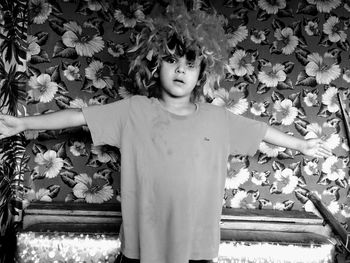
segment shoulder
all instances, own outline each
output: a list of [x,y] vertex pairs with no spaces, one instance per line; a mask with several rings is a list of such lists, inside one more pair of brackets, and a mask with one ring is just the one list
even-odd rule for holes
[[222,115],[226,115],[227,110],[223,107],[214,105],[209,103],[199,103],[199,106],[202,111],[203,112],[209,114],[215,114]]

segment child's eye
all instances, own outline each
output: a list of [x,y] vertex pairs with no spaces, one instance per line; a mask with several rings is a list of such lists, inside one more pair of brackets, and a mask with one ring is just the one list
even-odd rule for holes
[[169,57],[165,57],[164,60],[168,63],[172,64],[177,62],[176,58],[171,56],[167,56]]
[[189,68],[195,68],[196,66],[194,62],[190,62],[187,64]]

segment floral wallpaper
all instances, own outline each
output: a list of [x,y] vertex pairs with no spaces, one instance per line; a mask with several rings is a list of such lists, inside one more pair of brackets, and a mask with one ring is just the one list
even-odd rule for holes
[[[227,20],[225,30],[229,36],[230,52],[226,76],[216,90],[205,90],[205,100],[209,103],[225,107],[233,113],[269,123],[286,133],[303,138],[324,138],[335,155],[327,159],[310,159],[293,150],[262,143],[258,152],[254,157],[231,155],[228,160],[228,169],[223,206],[229,208],[294,210],[313,210],[312,206],[306,195],[310,191],[315,192],[340,222],[348,229],[350,215],[349,182],[349,142],[344,124],[349,121],[349,96],[350,68],[349,64],[350,2],[337,0],[302,0],[296,1],[276,0],[231,0],[211,1],[194,1],[194,8],[210,9],[212,4]],[[82,107],[107,103],[145,92],[137,89],[128,75],[128,50],[136,40],[143,22],[150,18],[154,5],[166,6],[167,1],[142,0],[130,2],[126,1],[88,0],[70,1],[30,0],[27,56],[28,66],[28,77],[26,103],[21,114],[43,114],[60,109]],[[35,201],[52,202],[77,202],[98,203],[119,202],[119,149],[107,146],[97,147],[92,145],[87,127],[57,131],[26,131],[25,136],[28,141],[27,152],[29,156],[25,187],[25,205]],[[341,110],[340,101],[346,110]]]
[[[26,91],[25,87],[27,76],[25,72],[26,68],[26,42],[28,10],[28,4],[26,0],[11,1],[4,0],[0,2],[0,109],[0,113],[13,115],[17,114],[18,107],[25,103],[25,97]],[[28,158],[25,155],[25,140],[22,135],[18,135],[0,142],[0,262],[11,262],[11,258],[13,258],[15,245],[15,234],[16,222],[21,218],[23,194],[23,178]]]

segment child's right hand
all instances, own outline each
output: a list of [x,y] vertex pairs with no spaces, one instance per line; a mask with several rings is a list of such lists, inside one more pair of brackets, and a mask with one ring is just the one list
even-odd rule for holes
[[12,136],[21,132],[24,130],[21,119],[17,117],[9,115],[1,115],[0,113],[0,139],[6,138]]

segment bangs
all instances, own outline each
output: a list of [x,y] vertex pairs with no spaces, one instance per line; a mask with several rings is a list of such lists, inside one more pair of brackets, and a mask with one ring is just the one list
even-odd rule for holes
[[165,45],[166,45],[165,52],[164,56],[172,56],[181,57],[185,56],[187,61],[193,62],[197,61],[195,60],[200,57],[199,50],[199,48],[195,48],[195,44],[190,45],[178,37],[179,36],[175,34],[170,37]]

